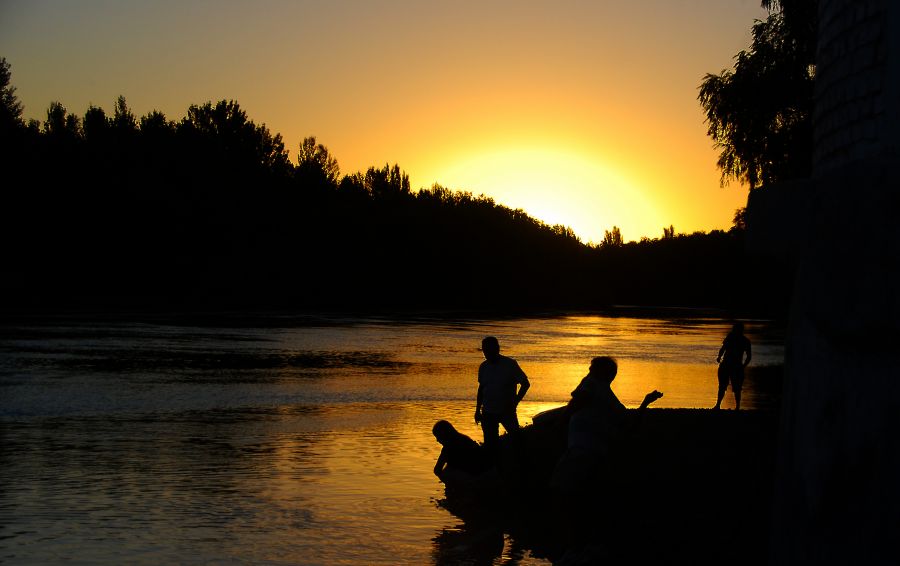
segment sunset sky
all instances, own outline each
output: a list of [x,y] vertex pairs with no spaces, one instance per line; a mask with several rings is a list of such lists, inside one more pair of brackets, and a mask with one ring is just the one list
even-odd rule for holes
[[345,174],[391,162],[408,171],[414,189],[439,183],[447,188],[482,193],[552,224],[568,224],[584,241],[601,241],[604,231],[619,225],[626,240],[661,236],[663,226],[674,225],[678,233],[730,227],[734,210],[746,203],[746,188],[735,184],[720,188],[716,160],[695,95],[704,74],[732,66],[732,56],[749,45],[752,20],[766,17],[758,0],[654,0],[574,2],[283,1],[0,0],[0,55],[12,65],[12,80],[28,117],[43,120],[49,103],[55,100],[81,116],[91,103],[110,111],[121,93],[138,116],[158,108],[171,119],[181,119],[190,104],[231,98],[239,102],[253,120],[281,134],[293,157],[303,137],[313,135],[330,149]]

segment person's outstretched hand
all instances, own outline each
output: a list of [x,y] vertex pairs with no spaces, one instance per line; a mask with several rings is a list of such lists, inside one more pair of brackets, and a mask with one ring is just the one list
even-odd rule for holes
[[653,391],[647,394],[642,405],[644,407],[648,406],[660,398],[663,397],[663,393],[657,390],[653,390]]

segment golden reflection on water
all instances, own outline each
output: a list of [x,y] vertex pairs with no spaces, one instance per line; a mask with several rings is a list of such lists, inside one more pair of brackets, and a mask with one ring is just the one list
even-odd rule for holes
[[[0,520],[10,537],[0,539],[0,554],[12,562],[51,563],[73,558],[92,563],[189,563],[234,562],[285,564],[444,564],[485,558],[460,551],[460,544],[479,539],[480,530],[440,505],[445,493],[431,471],[440,449],[430,432],[435,420],[448,419],[463,433],[481,441],[481,432],[473,418],[480,339],[487,334],[499,336],[503,353],[518,359],[533,385],[519,409],[520,424],[528,425],[534,415],[565,403],[596,355],[613,355],[619,359],[619,373],[612,387],[623,403],[634,408],[652,388],[666,393],[654,407],[711,407],[716,400],[716,352],[730,325],[722,319],[669,319],[580,316],[489,321],[409,323],[378,321],[320,327],[229,329],[241,340],[207,339],[199,352],[191,329],[140,327],[115,328],[115,339],[88,335],[60,345],[43,341],[10,356],[12,369],[0,365],[0,377],[7,379],[2,409],[5,435],[0,472]],[[763,322],[746,324],[755,351],[751,368],[779,363],[783,356],[779,333]],[[507,533],[500,533],[496,557],[518,564],[546,564]],[[748,378],[742,407],[773,406],[771,390]],[[143,348],[145,363],[130,374],[115,363],[105,367],[103,355],[115,361],[137,345]],[[205,363],[223,353],[240,352],[243,366],[193,370],[198,359]],[[314,360],[322,364],[271,366],[271,359]],[[91,365],[61,365],[84,350]],[[730,391],[723,406],[734,406]]]

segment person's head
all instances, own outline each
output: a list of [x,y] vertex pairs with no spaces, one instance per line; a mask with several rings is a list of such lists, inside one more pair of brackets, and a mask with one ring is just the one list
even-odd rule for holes
[[590,367],[589,374],[603,381],[611,383],[614,379],[617,373],[617,363],[614,358],[607,356],[600,356],[592,359]]
[[481,349],[486,360],[492,361],[499,356],[500,348],[498,339],[493,336],[488,336],[483,339]]
[[439,420],[434,424],[432,431],[434,436],[439,443],[443,445],[452,440],[455,436],[459,434],[452,425],[452,424],[445,420]]
[[739,335],[743,334],[744,328],[744,324],[741,322],[737,322],[733,324],[732,333]]

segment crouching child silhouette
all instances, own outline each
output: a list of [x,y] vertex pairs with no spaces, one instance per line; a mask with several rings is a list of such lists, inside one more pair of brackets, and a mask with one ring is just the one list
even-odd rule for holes
[[442,448],[434,468],[434,474],[448,486],[453,485],[471,484],[492,467],[491,461],[484,448],[471,438],[455,429],[452,424],[445,420],[439,420],[433,427],[432,431],[435,438]]

